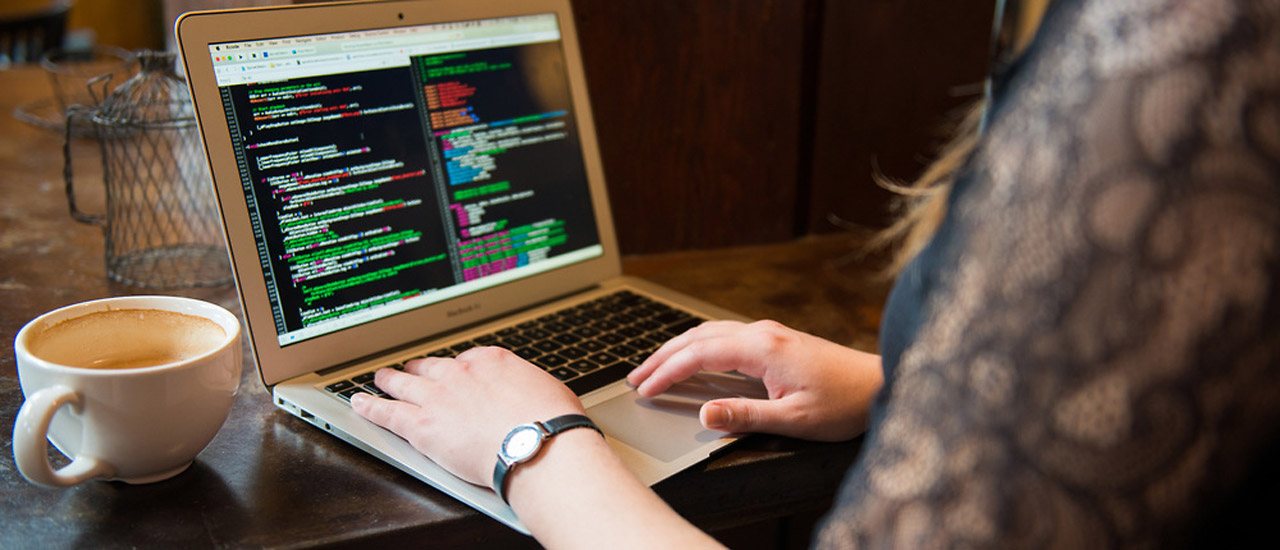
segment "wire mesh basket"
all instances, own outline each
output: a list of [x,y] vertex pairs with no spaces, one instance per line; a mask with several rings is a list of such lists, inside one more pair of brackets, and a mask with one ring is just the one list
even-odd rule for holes
[[[166,289],[227,284],[231,278],[211,181],[199,139],[192,105],[185,83],[174,71],[175,53],[142,51],[138,55],[140,72],[114,89],[96,108],[76,107],[69,113],[65,168],[67,194],[74,219],[100,226],[104,229],[106,269],[109,278],[133,286]],[[87,118],[102,152],[104,183],[107,189],[105,214],[89,214],[77,209],[71,168],[70,129],[74,118]]]

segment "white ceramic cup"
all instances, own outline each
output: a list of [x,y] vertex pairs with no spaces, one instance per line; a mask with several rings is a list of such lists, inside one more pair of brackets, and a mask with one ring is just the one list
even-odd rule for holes
[[[14,346],[21,388],[25,398],[14,425],[13,446],[15,461],[21,474],[33,484],[63,488],[94,478],[146,484],[170,478],[184,471],[219,431],[229,412],[239,383],[242,365],[239,319],[224,308],[207,302],[174,296],[124,296],[79,303],[48,312],[27,323],[16,336]],[[222,333],[199,347],[204,350],[181,360],[140,368],[105,369],[68,366],[34,354],[45,330],[59,323],[106,310],[157,310],[177,312],[210,320],[222,328]],[[86,344],[126,350],[136,341],[153,337],[149,333],[130,337],[113,332],[114,337],[85,336]],[[51,441],[72,462],[55,471],[49,460],[47,443]],[[46,356],[58,354],[40,351]]]

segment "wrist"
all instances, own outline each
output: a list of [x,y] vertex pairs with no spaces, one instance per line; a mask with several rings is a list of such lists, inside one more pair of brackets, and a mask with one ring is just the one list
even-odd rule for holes
[[589,430],[570,430],[552,439],[538,456],[524,464],[507,479],[507,491],[512,507],[541,545],[550,548],[698,548],[715,546],[714,541],[686,522],[626,468],[605,439]]
[[[541,452],[521,464],[508,474],[506,481],[505,495],[509,504],[518,511],[520,502],[556,494],[555,484],[562,483],[565,475],[581,474],[592,465],[608,462],[616,457],[603,437],[590,430],[578,429],[564,432],[545,441]],[[545,482],[552,479],[557,481]]]
[[572,432],[596,432],[592,434],[603,441],[603,434],[590,418],[580,414],[565,414],[543,421],[537,421],[520,425],[511,430],[505,438],[497,455],[492,481],[492,488],[506,502],[508,479],[518,471],[527,468],[527,464],[539,458],[550,444],[561,435]]

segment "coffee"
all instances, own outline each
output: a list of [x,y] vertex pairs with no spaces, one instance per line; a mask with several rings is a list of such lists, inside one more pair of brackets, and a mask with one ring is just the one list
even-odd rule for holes
[[[239,322],[234,314],[213,303],[177,296],[120,296],[68,305],[41,315],[25,324],[14,339],[15,360],[24,401],[14,422],[12,445],[14,462],[24,478],[40,486],[67,487],[92,479],[118,480],[128,483],[149,483],[173,477],[186,470],[218,432],[232,407],[242,372]],[[50,456],[49,442],[72,462],[55,469]]]
[[207,318],[170,311],[151,309],[112,309],[90,313],[47,326],[29,337],[28,346],[33,355],[59,365],[97,369],[125,369],[150,367],[172,363],[201,355],[217,348],[225,341],[227,334],[220,325]]

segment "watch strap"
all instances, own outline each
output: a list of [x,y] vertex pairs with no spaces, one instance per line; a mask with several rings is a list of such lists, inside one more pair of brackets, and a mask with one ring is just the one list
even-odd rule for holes
[[583,427],[592,429],[599,433],[603,434],[590,418],[584,415],[576,414],[569,414],[556,417],[541,423],[545,430],[545,436],[549,437],[570,429]]
[[[543,422],[535,422],[542,428],[544,446],[546,440],[562,432],[577,428],[590,428],[603,436],[602,432],[591,419],[584,415],[576,414],[569,414],[556,417]],[[500,454],[494,469],[493,479],[494,489],[503,502],[507,502],[505,486],[508,476],[518,463],[508,465]],[[524,460],[532,459],[537,453],[541,452],[541,445],[536,452]]]

